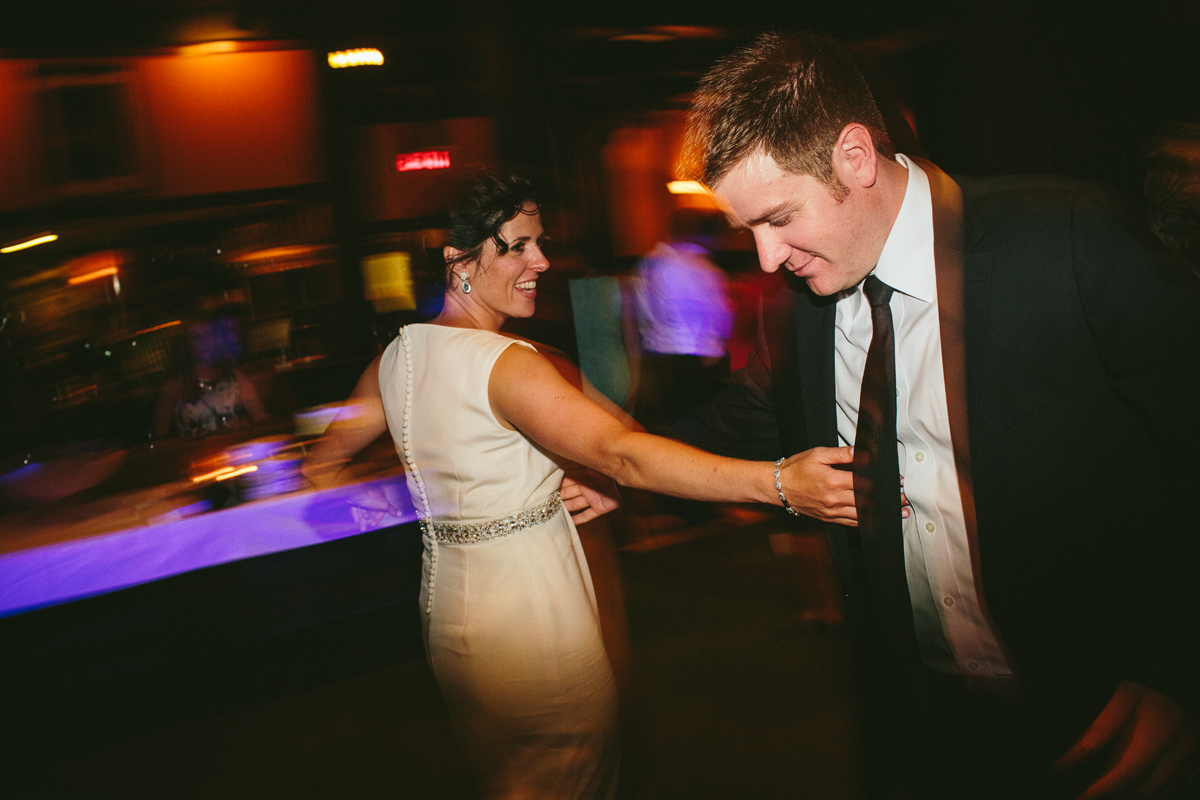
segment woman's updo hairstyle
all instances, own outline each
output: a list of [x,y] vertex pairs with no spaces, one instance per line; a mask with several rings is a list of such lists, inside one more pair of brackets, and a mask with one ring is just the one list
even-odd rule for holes
[[540,202],[533,184],[525,177],[510,173],[488,173],[477,179],[451,209],[448,244],[459,251],[458,255],[447,261],[447,267],[452,268],[460,263],[478,259],[487,240],[491,239],[495,244],[499,255],[505,254],[510,247],[500,235],[501,227],[521,213],[528,202],[539,209]]

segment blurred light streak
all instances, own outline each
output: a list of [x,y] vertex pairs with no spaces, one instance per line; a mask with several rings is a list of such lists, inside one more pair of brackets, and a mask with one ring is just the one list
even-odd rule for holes
[[450,168],[451,162],[449,151],[424,151],[420,152],[397,154],[396,159],[396,169],[401,172],[417,170],[433,170]]
[[665,33],[659,33],[649,32],[647,33],[628,33],[610,36],[608,41],[632,41],[648,43],[656,43],[674,40],[675,36]]
[[80,388],[59,387],[51,401],[56,403],[63,402],[70,405],[72,400],[80,398],[97,397],[99,385],[95,384],[79,387]]
[[215,41],[192,45],[185,46],[178,49],[178,55],[186,57],[191,56],[201,56],[214,54],[235,52],[238,48],[238,43],[233,41]]
[[227,466],[192,478],[192,483],[199,483],[233,471],[234,468]]
[[331,52],[327,55],[329,66],[336,69],[341,68],[370,65],[381,65],[385,62],[382,53],[374,48],[360,48],[352,50]]
[[245,467],[227,472],[216,477],[215,481],[223,481],[229,479],[248,473],[253,472],[258,470],[258,466],[254,465],[250,465]]
[[700,183],[696,181],[690,181],[679,180],[667,182],[667,189],[672,194],[696,194],[705,195],[709,194],[709,190]]
[[176,326],[181,324],[181,320],[176,320],[138,331],[134,335],[136,336],[170,327]]
[[58,236],[54,234],[44,234],[33,238],[0,248],[0,252],[5,254],[22,250],[42,244],[52,242],[57,240]]
[[[68,279],[68,285],[76,285],[109,276],[117,276],[118,272],[117,267],[109,267],[101,269]],[[114,288],[120,286],[114,280]]]
[[727,35],[725,31],[718,27],[692,26],[681,26],[668,25],[664,26],[654,26],[646,30],[653,32],[664,34],[674,38],[687,39],[718,39],[723,38]]

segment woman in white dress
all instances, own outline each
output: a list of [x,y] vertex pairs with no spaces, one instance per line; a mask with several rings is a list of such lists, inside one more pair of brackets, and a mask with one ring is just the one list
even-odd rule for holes
[[321,464],[340,464],[384,431],[389,430],[406,468],[411,499],[421,519],[425,549],[421,605],[428,659],[480,780],[485,798],[612,798],[617,775],[616,698],[612,673],[602,642],[592,583],[572,517],[581,522],[613,507],[610,499],[564,477],[561,465],[572,461],[611,477],[621,484],[695,499],[780,504],[779,464],[724,459],[667,439],[629,430],[608,410],[585,396],[531,345],[499,333],[508,317],[530,317],[534,312],[538,276],[550,266],[540,248],[543,234],[539,209],[528,181],[508,176],[483,179],[452,213],[450,244],[444,249],[448,275],[443,311],[427,324],[408,325],[364,373],[352,395],[357,416],[336,422],[306,462],[305,472],[318,486],[332,480]]

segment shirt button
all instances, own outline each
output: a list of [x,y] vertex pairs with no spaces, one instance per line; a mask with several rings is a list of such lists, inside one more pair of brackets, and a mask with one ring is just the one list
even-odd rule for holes
[[926,522],[925,528],[927,532],[931,533],[935,532],[936,528],[935,524],[931,522]]
[[950,596],[945,596],[942,601],[945,606],[950,607],[954,606],[954,598]]
[[967,664],[969,670],[974,671],[979,670],[979,663],[974,660],[970,660]]
[[895,392],[897,398],[900,397],[901,392],[899,388],[897,388]]
[[921,462],[924,460],[925,456],[923,452],[919,451],[915,453],[914,458],[917,462]]

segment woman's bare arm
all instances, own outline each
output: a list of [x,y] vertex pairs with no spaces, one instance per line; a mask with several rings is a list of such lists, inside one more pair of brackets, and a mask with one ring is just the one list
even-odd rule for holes
[[[560,491],[563,502],[577,524],[582,524],[619,508],[620,502],[616,484],[611,478],[578,464],[563,463],[565,471]],[[584,395],[607,411],[629,430],[643,430],[639,423],[592,385],[577,365],[563,353],[555,348],[542,344],[536,344],[537,351],[546,357],[568,383],[581,391]]]
[[733,502],[758,502],[778,505],[770,463],[743,461],[720,457],[675,441],[627,429],[618,420],[569,383],[545,357],[525,347],[509,347],[496,362],[489,383],[489,397],[497,417],[519,430],[546,449],[612,477],[623,485],[694,499]]
[[527,341],[555,367],[568,383],[581,391],[586,397],[602,407],[620,422],[625,427],[630,430],[644,431],[643,427],[624,409],[617,405],[595,387],[587,378],[578,365],[559,349],[521,337],[520,341]]
[[378,382],[380,357],[376,357],[366,369],[355,386],[344,408],[315,446],[310,449],[301,468],[302,474],[318,489],[327,488],[336,482],[338,473],[351,458],[388,429]]

